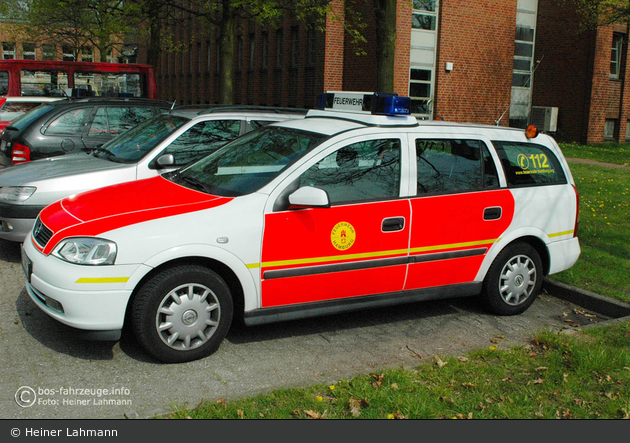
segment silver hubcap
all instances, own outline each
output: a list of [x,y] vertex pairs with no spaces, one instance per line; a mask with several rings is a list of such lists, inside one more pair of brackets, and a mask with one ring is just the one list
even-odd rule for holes
[[507,304],[515,306],[521,304],[530,297],[535,287],[537,278],[537,272],[534,262],[527,256],[521,254],[510,259],[505,265],[502,270],[499,283],[499,291],[502,298]]
[[188,350],[201,346],[211,338],[219,324],[220,318],[220,306],[216,295],[206,286],[193,283],[189,283],[175,288],[165,296],[160,305],[156,317],[156,326],[158,334],[163,342],[168,346],[177,350]]

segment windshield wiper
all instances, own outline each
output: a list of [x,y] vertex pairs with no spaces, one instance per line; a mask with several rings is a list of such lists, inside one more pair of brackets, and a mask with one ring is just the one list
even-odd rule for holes
[[177,177],[180,180],[182,180],[193,187],[194,188],[203,192],[206,192],[206,185],[202,182],[199,180],[192,177],[184,176],[178,174]]
[[90,155],[98,156],[97,154],[101,153],[105,153],[107,159],[113,161],[115,161],[113,159],[117,156],[110,151],[104,148],[99,146],[100,147],[96,147],[88,149]]

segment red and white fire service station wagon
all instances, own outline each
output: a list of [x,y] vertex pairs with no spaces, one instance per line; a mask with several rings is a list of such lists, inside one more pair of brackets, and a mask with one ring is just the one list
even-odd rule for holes
[[27,277],[27,290],[34,302],[50,316],[96,338],[117,340],[126,321],[147,353],[164,362],[182,362],[205,357],[217,349],[237,315],[250,325],[437,298],[479,296],[492,312],[501,315],[519,314],[530,307],[539,292],[543,277],[572,267],[581,253],[577,236],[578,194],[565,159],[552,137],[520,129],[418,120],[409,114],[409,99],[391,94],[326,93],[304,119],[271,124],[241,137],[189,167],[152,178],[98,189],[68,197],[45,208],[23,245],[23,264]]

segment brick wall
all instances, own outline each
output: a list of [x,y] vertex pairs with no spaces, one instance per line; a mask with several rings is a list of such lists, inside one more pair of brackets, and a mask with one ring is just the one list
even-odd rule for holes
[[[492,125],[509,107],[510,102],[517,0],[506,0],[498,2],[491,0],[477,0],[473,2],[464,2],[456,0],[443,0],[441,6],[438,40],[439,44],[436,69],[436,89],[435,106],[436,114],[450,121],[474,122]],[[444,71],[446,62],[453,63],[453,70],[449,72]],[[501,125],[509,125],[508,113],[501,119]]]

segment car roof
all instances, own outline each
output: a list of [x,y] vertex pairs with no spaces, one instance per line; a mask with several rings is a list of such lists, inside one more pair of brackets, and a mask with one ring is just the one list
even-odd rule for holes
[[294,118],[306,116],[307,109],[291,108],[275,107],[240,105],[187,105],[185,106],[179,106],[170,111],[170,114],[182,116],[192,119],[194,118],[205,119],[210,116],[214,119],[230,116],[233,117],[235,113],[244,118],[250,117],[259,118],[263,117],[276,119],[279,116],[286,116],[286,118]]
[[87,104],[96,104],[100,105],[107,104],[123,104],[127,103],[138,104],[153,105],[161,107],[172,107],[172,103],[164,100],[144,98],[120,98],[91,97],[87,98],[65,98],[51,102],[50,105],[57,107],[68,107]]
[[36,96],[0,96],[0,101],[6,100],[6,102],[36,102],[38,103],[58,101],[62,99],[58,97]]

